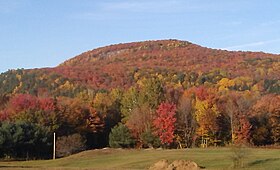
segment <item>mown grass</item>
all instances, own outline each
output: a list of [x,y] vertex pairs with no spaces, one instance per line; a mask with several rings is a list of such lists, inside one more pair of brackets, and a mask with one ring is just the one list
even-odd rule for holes
[[[234,153],[231,148],[212,148],[202,149],[196,148],[198,149],[166,150],[134,150],[112,149],[90,150],[64,158],[53,160],[20,161],[0,162],[0,168],[7,169],[26,169],[30,168],[35,169],[44,169],[48,170],[51,169],[61,170],[72,169],[94,169],[98,170],[105,169],[146,169],[156,162],[162,159],[166,159],[171,162],[178,159],[182,159],[195,161],[199,165],[208,169],[231,169],[233,166],[233,159]],[[260,169],[273,170],[280,169],[280,149],[271,149],[251,148],[246,150],[244,161],[244,169],[253,169],[262,170]]]

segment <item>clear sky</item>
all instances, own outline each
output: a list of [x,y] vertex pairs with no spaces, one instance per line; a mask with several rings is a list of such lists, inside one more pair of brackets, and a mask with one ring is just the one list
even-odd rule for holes
[[53,67],[67,59],[86,51],[99,47],[112,44],[145,40],[172,39],[186,40],[200,45],[215,48],[232,50],[257,51],[261,51],[280,54],[280,0],[0,0],[0,73],[9,69],[24,68]]

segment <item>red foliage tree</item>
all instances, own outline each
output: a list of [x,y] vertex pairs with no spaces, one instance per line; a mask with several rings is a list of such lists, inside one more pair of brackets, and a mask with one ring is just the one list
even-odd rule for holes
[[206,87],[202,86],[199,86],[201,87],[197,87],[195,90],[195,93],[199,100],[205,100],[209,97],[209,93],[207,91]]
[[36,97],[29,94],[19,94],[15,95],[15,96],[11,98],[10,103],[11,104],[10,107],[12,107],[15,112],[19,112],[21,111],[30,109],[31,110],[38,108],[39,104],[38,99]]
[[45,111],[47,112],[54,111],[55,109],[55,104],[56,104],[54,99],[52,98],[40,98],[39,101],[40,105],[40,109]]
[[166,103],[161,103],[156,111],[156,118],[154,119],[153,124],[155,126],[156,130],[156,135],[158,135],[160,139],[162,144],[169,144],[173,142],[175,127],[176,118],[175,117],[176,106],[174,104]]
[[243,115],[239,121],[240,121],[240,125],[239,129],[236,134],[236,138],[235,143],[240,144],[248,144],[250,136],[250,133],[252,126],[246,117],[246,116]]
[[1,110],[0,113],[0,121],[5,121],[9,119],[10,118],[9,111],[8,113],[7,109],[3,109],[5,110]]

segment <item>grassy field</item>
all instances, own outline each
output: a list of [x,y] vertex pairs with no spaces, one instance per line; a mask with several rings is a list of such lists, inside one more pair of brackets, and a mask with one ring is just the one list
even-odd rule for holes
[[[53,160],[20,161],[5,162],[5,161],[0,162],[0,168],[5,169],[39,169],[44,169],[48,170],[51,169],[55,170],[78,169],[94,169],[98,170],[107,169],[146,169],[156,162],[162,159],[166,159],[170,161],[181,159],[190,160],[195,161],[199,165],[208,169],[230,169],[233,164],[232,156],[234,156],[234,150],[230,148],[208,148],[206,149],[194,149],[172,150],[134,150],[112,149],[90,150],[64,158]],[[267,170],[280,169],[280,149],[261,149],[249,149],[237,151],[239,153],[245,153],[244,163],[245,167],[244,169],[265,169]]]

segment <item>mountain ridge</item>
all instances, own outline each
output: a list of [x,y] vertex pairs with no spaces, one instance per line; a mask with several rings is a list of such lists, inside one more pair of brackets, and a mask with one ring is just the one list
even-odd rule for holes
[[[280,55],[276,55],[262,52],[246,52],[236,51],[238,52],[203,47],[186,41],[172,40],[158,40],[154,41],[148,41],[125,43],[102,47],[85,52],[64,62],[53,69],[54,72],[83,82],[87,82],[91,79],[96,79],[95,73],[99,71],[98,75],[103,74],[108,75],[114,79],[116,73],[117,75],[123,77],[128,77],[131,71],[137,69],[149,69],[153,68],[166,69],[182,72],[188,72],[192,71],[204,73],[216,69],[223,69],[226,71],[231,73],[233,77],[239,76],[248,71],[247,68],[238,68],[240,64],[246,60],[250,60],[254,59],[259,60],[275,60],[279,61]],[[73,69],[78,74],[71,73],[71,76],[69,69]],[[94,76],[86,78],[86,74],[90,74]],[[120,86],[126,86],[123,82]],[[273,77],[273,75],[269,75],[268,77]],[[127,79],[126,82],[130,82]]]
[[268,52],[258,51],[246,51],[236,50],[238,51],[232,50],[220,49],[212,48],[201,46],[197,44],[192,43],[188,41],[173,39],[164,39],[162,40],[151,40],[135,42],[121,43],[108,45],[106,46],[95,48],[91,50],[89,50],[71,58],[63,62],[58,65],[59,66],[67,65],[68,62],[72,63],[71,62],[72,60],[79,57],[84,57],[87,55],[93,55],[90,53],[96,53],[94,54],[98,56],[101,52],[103,55],[107,55],[103,53],[109,53],[111,52],[107,50],[110,49],[110,48],[122,50],[128,50],[132,48],[134,48],[138,46],[150,44],[150,45],[155,44],[164,45],[164,43],[168,43],[172,42],[175,43],[175,42],[183,44],[189,44],[194,46],[198,48],[203,48],[205,49],[218,51],[240,53],[256,53],[266,55],[264,54],[271,55],[278,55],[280,54],[266,53]]
[[[192,77],[196,77],[196,85],[202,84],[213,79],[213,75],[217,75],[216,81],[226,77],[230,79],[236,79],[238,76],[251,82],[263,84],[266,79],[278,81],[280,77],[279,73],[280,71],[280,55],[260,52],[253,52],[231,51],[204,47],[185,41],[170,39],[172,40],[153,40],[127,43],[123,43],[102,47],[87,51],[67,60],[55,67],[49,68],[43,68],[29,69],[22,71],[31,76],[35,82],[36,76],[47,74],[50,79],[46,82],[51,83],[51,79],[59,83],[54,88],[68,81],[73,86],[84,86],[87,88],[96,89],[128,88],[137,82],[141,77],[145,77],[157,74],[162,76],[181,75],[180,82],[182,84]],[[22,87],[17,79],[16,85],[12,86],[9,92],[16,91]],[[2,73],[2,78],[3,82],[7,82],[4,77],[6,73]],[[61,81],[55,80],[54,77],[60,77]],[[26,88],[31,88],[30,82]],[[35,88],[41,88],[39,84]],[[0,83],[0,86],[6,84]],[[22,73],[14,73],[21,75]]]

